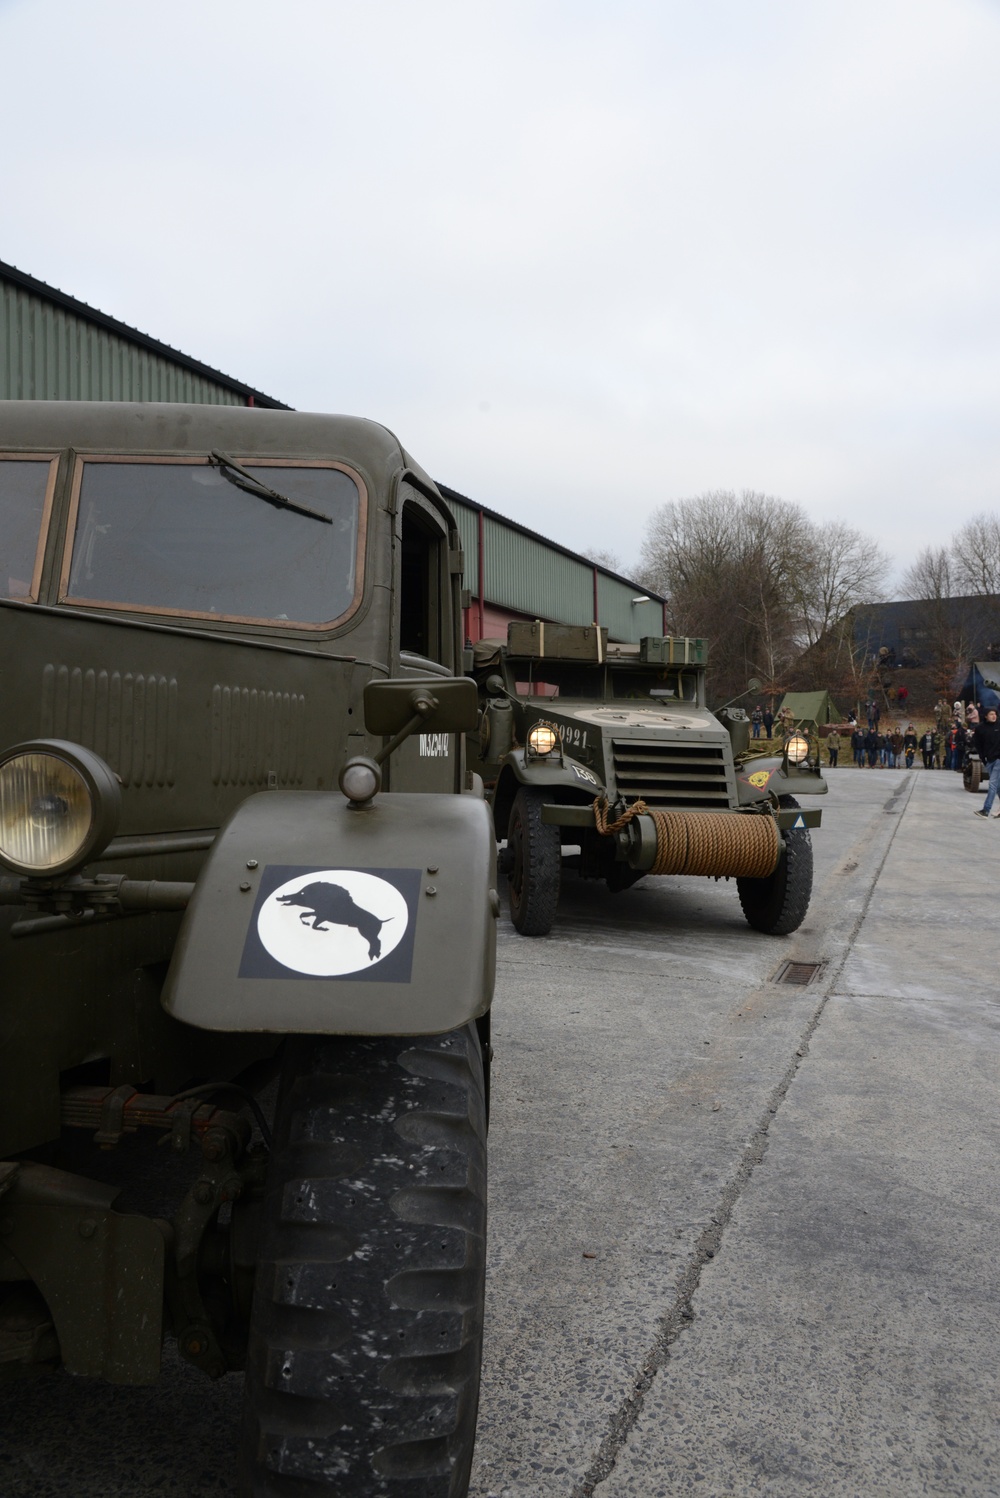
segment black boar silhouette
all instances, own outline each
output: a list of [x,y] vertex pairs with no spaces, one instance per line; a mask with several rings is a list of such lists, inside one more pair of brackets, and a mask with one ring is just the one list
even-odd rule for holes
[[323,881],[316,881],[291,894],[277,896],[279,903],[288,906],[303,906],[300,921],[319,931],[328,930],[328,922],[356,928],[363,939],[367,940],[369,958],[373,960],[381,956],[380,932],[383,925],[388,923],[356,904],[347,890],[339,885]]

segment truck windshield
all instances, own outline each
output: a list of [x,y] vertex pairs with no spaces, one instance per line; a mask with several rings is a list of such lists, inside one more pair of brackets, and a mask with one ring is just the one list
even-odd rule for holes
[[53,461],[49,459],[25,459],[3,458],[0,462],[0,596],[15,599],[34,597],[34,584],[42,520]]
[[612,686],[612,693],[615,698],[644,699],[665,703],[675,700],[696,701],[697,693],[696,673],[692,670],[685,672],[676,668],[656,667],[639,670],[617,670],[612,667],[610,671]]
[[347,472],[331,465],[265,464],[240,459],[242,467],[262,484],[331,521],[318,526],[312,515],[265,502],[224,479],[218,468],[205,462],[85,460],[77,477],[72,555],[62,597],[67,601],[194,616],[317,626],[335,622],[349,612],[360,596],[359,557],[363,502],[357,481]]

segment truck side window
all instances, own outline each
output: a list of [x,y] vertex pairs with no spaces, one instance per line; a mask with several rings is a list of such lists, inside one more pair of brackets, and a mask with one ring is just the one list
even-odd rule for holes
[[442,616],[442,550],[445,538],[415,501],[405,501],[402,509],[400,588],[400,650],[444,664],[444,636]]
[[0,597],[26,599],[35,597],[41,566],[40,534],[44,515],[50,502],[57,461],[47,456],[22,460],[7,457],[0,461]]

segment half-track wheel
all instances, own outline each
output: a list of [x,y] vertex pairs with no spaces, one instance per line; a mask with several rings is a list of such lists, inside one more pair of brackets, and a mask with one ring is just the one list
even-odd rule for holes
[[[805,918],[811,897],[813,877],[813,857],[809,828],[793,829],[783,832],[784,849],[776,869],[770,876],[762,879],[737,878],[737,889],[743,913],[751,927],[766,934],[785,935],[795,931]],[[798,807],[798,802],[792,796],[781,796],[779,800],[780,807]]]
[[543,936],[551,931],[559,898],[561,875],[561,841],[559,828],[542,822],[543,791],[522,786],[515,795],[508,827],[508,884],[511,919],[516,929],[525,936]]

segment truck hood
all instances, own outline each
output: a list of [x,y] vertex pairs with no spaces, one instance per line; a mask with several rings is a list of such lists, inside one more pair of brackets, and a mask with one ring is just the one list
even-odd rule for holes
[[553,702],[550,711],[553,718],[591,725],[608,733],[623,730],[646,732],[657,735],[677,731],[695,731],[723,741],[728,738],[726,731],[712,714],[695,706],[660,708],[654,706],[634,705],[626,701],[616,704],[585,703],[575,706],[562,700],[557,707]]

